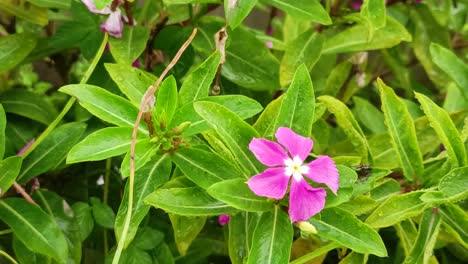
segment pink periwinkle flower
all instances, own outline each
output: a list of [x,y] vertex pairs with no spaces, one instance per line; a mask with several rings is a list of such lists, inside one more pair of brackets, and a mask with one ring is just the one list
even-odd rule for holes
[[111,9],[110,5],[100,10],[96,8],[95,3],[94,5],[94,0],[82,0],[82,1],[92,13],[99,14],[109,15],[107,19],[100,27],[102,31],[106,31],[110,35],[114,37],[119,38],[122,36],[123,24],[121,11],[118,7],[113,10]]
[[250,189],[258,196],[263,196],[279,200],[283,198],[287,191],[290,178],[291,182],[289,200],[289,215],[292,222],[297,222],[306,220],[319,212],[324,208],[326,193],[325,189],[320,187],[318,188],[311,187],[304,177],[304,176],[315,182],[325,184],[336,195],[339,185],[338,176],[338,171],[333,160],[327,156],[321,156],[308,164],[304,163],[312,149],[314,142],[310,139],[299,135],[287,127],[279,127],[275,135],[278,143],[261,138],[255,138],[249,143],[249,148],[260,162],[269,167],[265,171],[250,178],[247,183]]
[[218,221],[219,225],[223,226],[228,224],[230,220],[230,216],[228,215],[222,214],[224,215],[220,215],[218,218]]

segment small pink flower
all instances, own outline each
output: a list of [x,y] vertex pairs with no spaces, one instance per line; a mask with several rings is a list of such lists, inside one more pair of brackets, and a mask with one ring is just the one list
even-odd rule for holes
[[99,14],[109,15],[106,21],[100,26],[101,30],[108,32],[112,36],[118,38],[122,37],[123,24],[121,11],[118,7],[113,10],[111,9],[110,5],[105,7],[101,10],[97,9],[94,3],[94,0],[82,0],[82,1],[92,13]]
[[218,223],[222,226],[226,225],[228,224],[230,220],[230,216],[228,215],[223,215],[225,214],[221,215],[218,218]]
[[287,191],[289,182],[292,177],[289,200],[289,214],[292,222],[297,222],[306,220],[319,212],[324,208],[325,202],[326,192],[324,188],[312,188],[304,178],[304,176],[318,183],[322,183],[328,186],[333,193],[336,194],[339,186],[338,179],[338,171],[332,159],[327,156],[321,156],[310,163],[304,164],[305,159],[307,158],[313,147],[313,141],[308,138],[300,136],[290,129],[286,127],[279,127],[275,135],[279,144],[262,138],[255,138],[249,143],[249,148],[260,162],[269,167],[263,172],[250,178],[247,183],[250,189],[257,195],[276,199],[278,200],[283,198]]
[[361,2],[363,1],[358,1],[356,2],[352,2],[351,1],[350,6],[357,11],[360,11],[363,3]]

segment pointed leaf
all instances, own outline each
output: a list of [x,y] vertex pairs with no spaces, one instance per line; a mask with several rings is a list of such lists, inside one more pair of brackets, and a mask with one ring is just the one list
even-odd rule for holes
[[80,202],[78,202],[74,204],[73,203],[72,207],[79,230],[80,234],[80,241],[82,242],[89,236],[92,231],[94,227],[94,220],[91,212],[92,210],[88,203]]
[[[149,139],[145,139],[140,141],[139,141],[135,147],[135,157],[134,155],[135,163],[135,171],[137,171],[150,161],[154,157],[157,152],[159,148],[159,144],[153,142]],[[120,168],[120,172],[123,177],[128,177],[130,174],[130,149],[129,149],[123,160]]]
[[[23,33],[19,34],[12,34],[0,37],[0,61],[2,62],[0,65],[0,73],[7,71],[14,67],[18,64],[33,50],[36,45],[37,41],[34,34]],[[8,3],[0,3],[0,8],[1,10],[3,5]]]
[[235,28],[242,23],[242,22],[247,16],[251,11],[253,9],[257,2],[257,0],[227,0],[225,1],[224,2],[224,9],[226,16],[227,21],[230,27],[234,29]]
[[4,193],[11,187],[18,175],[20,171],[22,162],[22,158],[19,156],[12,156],[0,161],[0,196]]
[[140,56],[145,49],[147,41],[149,37],[149,28],[138,25],[134,26],[128,26],[126,25],[123,29],[121,38],[109,38],[110,51],[116,62],[121,64],[130,65]]
[[177,248],[179,252],[182,256],[185,256],[189,247],[204,227],[207,217],[205,216],[184,216],[173,214],[169,214],[170,221],[171,221],[174,232],[174,236]]
[[256,227],[258,218],[258,213],[240,212],[239,213],[230,217],[228,228],[229,228],[229,239],[228,243],[230,260],[234,264],[241,264],[246,263],[249,252],[251,247],[254,231]]
[[171,123],[172,119],[177,108],[177,86],[175,78],[172,75],[162,82],[158,89],[155,108],[153,110],[154,117],[158,123],[156,124],[164,124],[164,128]]
[[26,4],[26,0],[20,0],[22,1],[14,0],[4,0],[0,2],[0,9],[14,16],[16,16],[29,22],[31,22],[45,27],[48,23],[48,9],[39,7],[34,5]]
[[310,20],[310,21],[319,23],[324,25],[328,25],[332,23],[331,19],[328,14],[324,7],[320,3],[320,1],[312,0],[263,0],[266,2],[281,10],[285,11],[289,15],[303,19]]
[[0,103],[0,160],[3,159],[5,151],[6,140],[5,136],[6,120],[7,122],[5,112],[3,107]]
[[468,183],[466,180],[466,176],[468,172],[468,167],[460,167],[462,168],[457,168],[451,171],[440,180],[439,185],[439,190],[443,192],[447,198],[448,197],[454,200],[463,199],[468,196]]
[[115,218],[115,214],[110,206],[100,201],[101,200],[95,197],[91,197],[90,200],[93,215],[96,222],[99,225],[106,228],[111,229],[114,227]]

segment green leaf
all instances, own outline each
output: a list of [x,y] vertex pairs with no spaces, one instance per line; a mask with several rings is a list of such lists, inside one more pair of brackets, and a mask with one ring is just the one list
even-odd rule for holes
[[134,244],[136,247],[144,250],[148,250],[153,249],[161,244],[164,240],[164,233],[158,230],[150,228],[151,227],[143,227],[138,230],[138,231],[135,237]]
[[402,41],[411,41],[412,37],[407,31],[404,26],[391,17],[387,17],[386,26],[374,31],[373,39],[369,40],[368,31],[368,26],[361,24],[355,25],[339,33],[334,35],[326,40],[321,54],[342,53],[354,51],[361,51],[383,49],[392,47],[398,44]]
[[455,200],[466,198],[468,194],[468,183],[466,180],[466,176],[468,172],[468,167],[457,168],[452,170],[440,180],[439,185],[439,190],[443,192],[445,196]]
[[80,235],[80,241],[83,242],[90,234],[94,227],[94,220],[92,214],[92,210],[90,206],[86,203],[82,202],[77,202],[71,206],[74,213],[77,224],[79,229]]
[[368,260],[368,254],[362,254],[354,252],[351,252],[344,258],[338,263],[341,264],[366,264]]
[[412,192],[398,195],[391,197],[385,201],[367,218],[365,222],[374,228],[378,228],[390,226],[395,224],[401,221],[417,215],[423,212],[426,204],[419,198],[426,192],[422,191],[416,191]]
[[356,96],[354,96],[353,99],[355,106],[353,110],[354,116],[359,120],[361,124],[367,128],[374,134],[384,133],[387,130],[384,123],[384,117],[383,113],[378,110],[375,106],[366,100]]
[[364,134],[349,108],[342,102],[330,96],[320,96],[317,100],[325,104],[328,110],[335,115],[337,124],[341,127],[349,139],[355,150],[362,158],[362,162],[365,164],[369,164],[369,146]]
[[436,131],[443,144],[454,167],[460,167],[468,165],[468,161],[464,144],[458,131],[455,125],[447,112],[441,108],[426,96],[422,94],[416,93],[416,97],[420,103],[425,114],[427,115],[432,128]]
[[268,104],[265,109],[257,120],[254,125],[255,130],[259,133],[261,137],[266,137],[264,138],[273,137],[277,129],[276,124],[280,109],[282,106],[282,101],[284,98],[284,94]]
[[208,97],[210,89],[211,83],[212,83],[218,68],[220,62],[221,56],[219,51],[216,51],[207,59],[200,65],[190,73],[188,74],[181,87],[179,91],[179,105],[182,106],[186,104],[197,100],[203,98]]
[[39,122],[43,124],[47,125],[52,122],[57,115],[57,112],[53,105],[47,99],[47,97],[31,92],[23,90],[14,89],[4,93],[0,95],[0,103],[3,105],[5,112],[10,113],[16,114]]
[[0,201],[0,219],[6,223],[13,231],[15,235],[29,250],[49,256],[61,263],[65,263],[68,255],[68,249],[66,239],[53,218],[47,214],[38,207],[29,203],[23,199],[17,198],[8,198]]
[[414,123],[406,107],[391,88],[385,85],[381,79],[377,80],[380,92],[380,96],[382,103],[382,111],[384,112],[385,122],[392,140],[392,144],[397,154],[405,177],[411,181],[422,175],[424,168],[421,153],[418,144]]
[[257,2],[257,0],[228,0],[224,1],[224,11],[226,16],[227,22],[228,25],[233,29],[235,28],[242,23],[242,22],[248,15],[255,6]]
[[311,133],[315,110],[315,99],[313,87],[308,70],[304,64],[301,64],[294,75],[292,83],[283,97],[280,107],[278,111],[278,116],[274,125],[274,133],[280,127],[285,126],[290,128],[302,136],[309,137]]
[[115,214],[112,209],[109,205],[102,203],[99,199],[95,197],[91,197],[90,200],[93,215],[96,222],[99,225],[106,228],[111,229],[114,227],[115,218]]
[[326,201],[325,208],[333,207],[349,200],[353,193],[353,187],[358,177],[356,172],[354,170],[342,165],[336,165],[339,173],[339,187],[338,191],[336,195],[327,188],[327,197]]
[[288,216],[279,206],[275,206],[274,210],[263,214],[260,218],[253,235],[253,241],[250,253],[248,259],[248,264],[252,264],[256,263],[260,260],[264,263],[272,264],[273,263],[287,263],[290,257],[290,253],[293,237],[293,228]]
[[[150,161],[158,151],[160,145],[151,141],[150,139],[146,139],[139,141],[135,147],[135,157],[134,155],[135,163],[135,171],[137,171]],[[130,151],[128,151],[123,160],[120,168],[120,172],[123,177],[128,177],[130,174]]]
[[28,156],[24,159],[20,174],[17,179],[18,182],[23,183],[33,177],[41,174],[55,168],[63,162],[71,148],[79,141],[86,128],[86,124],[79,122],[73,122],[61,126],[52,131],[48,137]]
[[283,87],[290,83],[296,71],[301,64],[305,64],[307,71],[311,70],[317,62],[320,57],[323,43],[322,37],[312,29],[303,33],[291,42],[293,43],[288,43],[288,46],[283,56],[280,66],[280,83]]
[[18,239],[17,236],[13,236],[13,249],[15,253],[17,260],[20,264],[41,264],[50,263],[51,261],[50,257],[37,253],[34,252],[27,248],[27,246]]
[[189,248],[193,241],[198,235],[203,228],[205,224],[207,216],[184,216],[173,214],[169,214],[170,221],[171,221],[174,232],[174,236],[177,248],[181,256],[185,256],[187,252],[188,248]]
[[329,95],[335,97],[337,96],[341,88],[346,82],[348,78],[351,71],[353,64],[348,61],[344,61],[336,66],[330,73],[326,81],[326,83],[323,91],[323,95]]
[[244,176],[236,167],[215,153],[195,148],[183,148],[176,151],[171,157],[181,171],[191,180],[199,186],[205,189],[216,183],[225,180],[238,178]]
[[110,51],[116,62],[121,64],[130,65],[140,56],[145,49],[147,41],[149,37],[149,28],[138,25],[134,26],[128,26],[126,25],[123,30],[121,38],[109,38]]
[[168,212],[181,215],[196,216],[216,215],[225,214],[229,214],[237,212],[237,209],[233,208],[226,204],[217,200],[209,195],[206,191],[198,187],[191,187],[189,188],[182,188],[160,189],[150,194],[144,199],[145,203],[164,210]]
[[251,212],[259,212],[272,210],[273,204],[267,200],[267,198],[258,196],[253,193],[249,188],[247,184],[245,179],[240,178],[238,179],[226,180],[212,185],[206,190],[211,196],[232,206],[239,209]]
[[0,160],[3,159],[5,153],[5,149],[6,141],[5,135],[6,121],[7,123],[5,112],[3,107],[0,103]]
[[101,10],[105,8],[107,6],[112,3],[112,0],[95,0],[93,1],[96,8],[96,9]]
[[330,25],[332,22],[327,12],[324,8],[320,3],[320,1],[314,0],[262,0],[273,6],[284,11],[289,15],[302,19],[308,20],[325,25]]
[[422,263],[428,263],[430,258],[433,254],[433,249],[436,242],[439,231],[441,220],[441,216],[438,212],[436,208],[431,208],[426,210],[422,216],[419,224],[419,228],[417,237],[415,242],[409,254],[405,259],[403,263],[405,264]]
[[220,136],[223,141],[230,150],[235,158],[236,158],[244,173],[251,175],[258,174],[262,166],[260,164],[256,159],[253,154],[248,148],[249,143],[253,138],[258,137],[257,132],[249,125],[240,119],[237,115],[226,108],[218,104],[210,102],[195,102],[194,107],[197,112]]
[[[171,162],[167,155],[157,155],[152,158],[151,161],[144,166],[140,168],[135,172],[134,195],[131,220],[124,245],[125,249],[130,244],[137,233],[138,227],[143,219],[147,214],[150,208],[151,207],[143,202],[144,198],[150,194],[159,186],[169,180],[171,169]],[[115,221],[115,228],[116,240],[120,242],[125,221],[128,205],[129,186],[127,182],[122,200]]]
[[27,1],[39,7],[52,8],[66,9],[70,8],[71,4],[71,0],[29,0]]
[[468,246],[468,216],[466,212],[458,206],[451,203],[442,204],[439,210],[443,220],[442,224],[449,233],[456,238],[459,243],[466,247]]
[[[75,84],[73,85],[66,85],[58,90],[62,92],[76,97],[81,105],[92,114],[105,121],[119,126],[130,127],[134,126],[138,112],[138,108],[128,101],[121,97],[111,93],[99,87],[91,85],[81,84]],[[141,123],[138,130],[147,134],[146,124]]]
[[48,23],[48,12],[47,8],[42,8],[35,5],[31,5],[27,0],[4,0],[0,2],[0,9],[12,15],[25,20],[45,27]]
[[4,72],[12,68],[21,62],[33,49],[36,45],[36,39],[33,34],[21,33],[23,34],[13,34],[0,37],[0,61],[3,61],[0,65],[0,72]]
[[374,32],[378,29],[384,27],[386,23],[386,8],[385,10],[386,0],[364,0],[360,12],[361,16],[369,23],[369,39],[372,40]]
[[[131,143],[131,137],[133,129],[132,127],[108,127],[99,130],[91,134],[73,147],[68,154],[67,159],[67,164],[76,163],[86,161],[94,161],[101,160],[123,154],[129,151]],[[139,132],[137,135],[137,143],[142,141],[146,137]]]
[[162,0],[165,4],[169,5],[176,4],[183,4],[200,3],[216,3],[220,1],[218,0]]
[[351,249],[356,252],[366,254],[373,254],[380,257],[384,257],[388,255],[384,244],[378,233],[369,226],[361,221],[349,212],[336,208],[329,208],[320,212],[320,219],[316,217],[309,219],[310,223],[315,226],[318,232],[317,235],[327,239],[335,241]]
[[22,162],[22,158],[19,156],[12,156],[0,161],[0,196],[4,193],[11,187],[14,182],[20,171]]
[[155,107],[153,110],[154,117],[158,124],[164,124],[163,128],[171,123],[172,119],[177,108],[177,86],[175,78],[172,75],[162,82],[158,90]]
[[229,249],[229,253],[230,259],[233,264],[241,264],[246,263],[249,252],[251,247],[254,231],[257,224],[258,214],[254,213],[244,212],[244,211],[230,217],[228,228],[229,234],[228,245]]
[[[207,97],[197,101],[204,101],[213,102],[221,105],[233,112],[242,119],[246,119],[253,116],[262,110],[262,106],[256,101],[248,97],[241,95],[225,95],[221,96]],[[190,127],[185,130],[183,135],[188,136],[200,133],[210,129],[209,124],[195,111],[194,104],[188,103],[177,110],[169,127],[171,129],[187,121],[191,122]]]
[[140,106],[143,96],[148,88],[156,82],[158,78],[152,74],[129,65],[119,64],[113,64],[107,63],[104,64],[107,71],[112,79],[117,85],[121,91],[136,107]]
[[431,43],[429,48],[430,52],[433,62],[455,82],[462,93],[466,100],[468,100],[468,65],[459,58],[450,50],[436,43]]

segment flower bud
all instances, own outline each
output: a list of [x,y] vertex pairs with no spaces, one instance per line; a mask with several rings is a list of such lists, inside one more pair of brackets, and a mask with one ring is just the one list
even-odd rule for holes
[[307,234],[317,234],[317,230],[316,230],[315,226],[310,223],[306,221],[302,221],[297,223],[297,227],[301,229],[301,231]]

